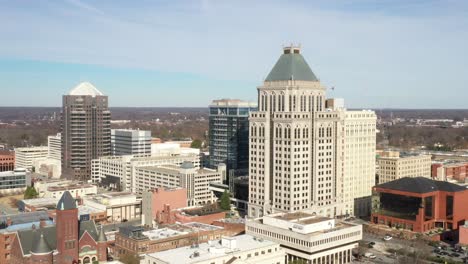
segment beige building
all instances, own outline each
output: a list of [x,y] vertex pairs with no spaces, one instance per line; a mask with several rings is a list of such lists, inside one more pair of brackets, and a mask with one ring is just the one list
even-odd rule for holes
[[377,164],[377,175],[378,183],[376,184],[381,184],[395,180],[405,177],[424,177],[431,178],[431,165],[432,163],[430,155],[408,154],[403,154],[393,151],[389,154],[381,153],[383,155],[378,155],[376,162]]
[[57,199],[61,198],[64,192],[67,191],[75,198],[82,197],[89,195],[93,195],[97,194],[97,186],[90,184],[82,182],[69,180],[59,179],[48,179],[50,180],[38,181],[34,182],[34,186],[39,195],[38,197],[58,198]]
[[304,211],[292,213],[279,213],[265,216],[255,219],[248,219],[246,223],[246,233],[261,239],[270,240],[279,243],[285,251],[286,255],[287,263],[296,260],[311,264],[332,263],[340,264],[345,263],[351,263],[352,259],[352,250],[358,247],[358,243],[362,238],[362,225],[358,225],[345,222],[340,222],[335,219],[318,216]]
[[344,160],[343,175],[343,188],[342,192],[344,211],[346,214],[358,216],[370,216],[371,212],[371,202],[372,188],[375,184],[376,140],[376,114],[372,111],[343,111],[344,145],[344,157],[341,158]]
[[39,159],[43,159],[47,157],[48,153],[48,147],[46,146],[38,146],[36,147],[15,148],[15,168],[23,168],[28,170],[32,170],[34,161]]
[[218,240],[212,240],[207,243],[199,244],[196,248],[187,246],[150,254],[146,254],[144,260],[141,261],[142,264],[177,264],[181,263],[192,264],[221,264],[230,263],[234,264],[238,263],[249,264],[285,264],[285,253],[278,243],[263,239],[259,239],[250,235],[241,235],[234,237],[223,237]]
[[87,82],[83,82],[72,89],[67,95],[63,95],[62,114],[61,150],[62,156],[62,174],[63,178],[80,180],[84,181],[91,180],[91,161],[102,156],[107,156],[111,155],[111,130],[110,126],[111,114],[108,108],[108,97],[95,88],[93,85]]
[[196,167],[190,162],[183,162],[180,166],[170,165],[143,167],[137,167],[135,172],[136,178],[136,192],[141,193],[159,187],[181,187],[187,190],[187,206],[208,204],[209,203],[214,203],[217,199],[213,192],[209,188],[210,183],[216,183],[221,184],[226,172],[225,166],[220,166],[218,170],[206,169],[200,169]]
[[200,160],[199,155],[190,153],[183,155],[179,153],[167,152],[167,153],[155,156],[147,155],[149,154],[137,155],[111,156],[98,158],[92,161],[92,181],[96,183],[100,182],[102,184],[113,188],[117,190],[121,190],[135,192],[136,190],[135,179],[135,168],[142,166],[178,165],[180,165],[185,161],[190,161],[196,168],[200,168]]
[[[265,80],[263,85],[258,88],[258,111],[250,112],[249,179],[249,216],[256,217],[277,212],[292,212],[309,209],[320,215],[331,217],[338,215],[353,214],[355,200],[370,200],[371,187],[375,177],[375,114],[371,111],[345,111],[343,100],[331,100],[326,108],[326,89],[316,77],[302,56],[299,47],[287,47]],[[352,153],[359,153],[358,157],[347,157]],[[366,184],[362,188],[357,184]],[[369,185],[368,191],[364,191]]]
[[139,198],[134,194],[127,192],[114,192],[110,193],[104,193],[95,195],[85,196],[83,199],[83,204],[89,207],[94,208],[100,211],[105,211],[107,216],[107,220],[111,222],[121,222],[127,220],[141,219],[141,198]]

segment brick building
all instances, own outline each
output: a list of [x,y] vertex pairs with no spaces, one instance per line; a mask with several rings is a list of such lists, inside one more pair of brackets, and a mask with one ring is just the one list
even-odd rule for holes
[[92,263],[95,261],[107,261],[107,243],[106,238],[102,229],[98,231],[93,221],[78,221],[78,210],[76,202],[67,190],[62,196],[57,205],[55,225],[29,229],[16,232],[16,238],[13,242],[12,246],[10,264],[26,264],[39,263],[43,264],[64,263]]
[[142,221],[143,225],[150,226],[154,226],[154,222],[157,215],[162,213],[167,206],[166,210],[183,208],[187,207],[187,189],[178,187],[174,188],[158,188],[150,189],[142,193]]
[[7,171],[13,171],[15,167],[15,157],[14,153],[10,152],[1,152],[0,155],[0,172]]
[[181,247],[190,246],[206,242],[210,240],[218,239],[227,234],[223,227],[216,226],[199,223],[190,223],[186,224],[180,224],[168,225],[163,228],[148,230],[140,226],[132,226],[120,227],[118,232],[115,237],[115,250],[114,255],[118,257],[125,254],[136,254],[140,255],[162,251]]
[[416,232],[424,232],[435,229],[452,230],[458,230],[459,226],[464,224],[465,219],[468,219],[468,189],[464,187],[444,181],[436,181],[423,177],[410,178],[406,177],[378,185],[373,188],[372,207],[372,212],[371,221],[376,224],[381,224],[410,230]]
[[468,162],[448,162],[446,163],[436,163],[432,164],[431,169],[431,174],[433,179],[438,180],[451,180],[464,183],[468,175]]
[[210,204],[202,207],[171,210],[173,209],[167,204],[162,211],[157,212],[155,221],[159,224],[173,224],[177,222],[181,223],[185,223],[196,222],[207,224],[211,224],[215,221],[226,218],[226,213],[223,209],[222,211],[217,204]]

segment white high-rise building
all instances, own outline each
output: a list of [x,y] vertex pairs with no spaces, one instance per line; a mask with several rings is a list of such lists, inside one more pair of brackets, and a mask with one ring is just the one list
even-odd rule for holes
[[[346,111],[342,99],[329,101],[330,107],[326,107],[326,89],[314,74],[301,54],[300,48],[292,46],[284,48],[284,52],[265,80],[263,85],[258,87],[258,111],[250,113],[250,117],[249,200],[249,216],[257,217],[276,212],[293,212],[301,210],[308,210],[320,215],[332,217],[337,215],[354,214],[354,203],[357,198],[369,200],[375,177],[375,113],[370,111]],[[350,153],[371,151],[351,160],[345,160]],[[358,190],[358,184],[364,182],[370,187]],[[354,162],[362,164],[355,168]],[[366,128],[365,134],[353,134],[362,132]],[[366,147],[361,141],[364,136]],[[360,159],[367,159],[363,163]],[[352,181],[356,177],[359,181]]]
[[111,129],[111,139],[112,153],[114,156],[123,155],[150,154],[151,152],[151,131],[140,130],[122,129]]
[[58,133],[55,135],[48,136],[48,158],[51,159],[57,160],[61,160],[61,133]]

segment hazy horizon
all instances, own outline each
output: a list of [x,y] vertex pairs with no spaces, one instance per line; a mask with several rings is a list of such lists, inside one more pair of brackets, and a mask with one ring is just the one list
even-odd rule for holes
[[146,1],[142,2],[71,0],[47,2],[26,1],[3,1],[0,13],[0,23],[7,26],[0,28],[3,37],[0,43],[0,88],[2,96],[1,106],[50,106],[61,105],[62,96],[82,81],[89,81],[108,96],[111,107],[206,107],[213,99],[228,98],[256,101],[256,87],[260,85],[282,52],[282,46],[290,43],[301,44],[303,56],[324,85],[329,88],[326,96],[344,98],[347,108],[376,109],[465,109],[468,96],[468,2],[432,0],[422,1],[383,0],[317,1],[186,1]]

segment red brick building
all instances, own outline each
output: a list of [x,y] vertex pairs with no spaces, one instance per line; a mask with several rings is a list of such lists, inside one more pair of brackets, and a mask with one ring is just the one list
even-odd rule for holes
[[382,224],[394,227],[411,230],[417,232],[424,232],[435,229],[452,230],[458,230],[459,226],[463,225],[465,220],[468,219],[468,189],[464,187],[444,181],[435,181],[424,177],[410,178],[405,177],[397,180],[378,185],[373,188],[372,207],[372,212],[371,221],[376,224]]
[[0,172],[5,171],[13,171],[15,167],[15,156],[13,152],[1,152],[0,155]]
[[158,211],[155,219],[158,224],[165,224],[184,223],[197,222],[211,225],[215,221],[223,219],[226,217],[226,212],[219,208],[218,204],[211,204],[202,207],[172,210],[172,208],[167,204],[162,211]]
[[431,174],[433,179],[438,180],[455,180],[459,182],[465,182],[467,177],[468,177],[468,162],[462,162],[460,163],[438,163],[432,164],[431,169]]
[[466,220],[464,225],[459,227],[459,244],[460,244],[466,247],[467,245],[468,247],[468,220],[467,222]]
[[[143,224],[147,226],[153,226],[153,221],[159,222],[156,219],[166,212],[165,211],[177,209],[187,207],[187,190],[184,188],[155,188],[155,189],[147,191],[143,193],[142,205],[143,215]],[[175,223],[168,218],[162,222],[169,223]]]
[[52,226],[36,228],[16,232],[16,238],[13,242],[12,246],[10,263],[15,264],[28,264],[39,263],[43,264],[64,263],[92,263],[95,261],[107,261],[107,242],[103,230],[97,230],[94,221],[78,221],[78,210],[76,206],[76,202],[67,190],[62,196],[57,205],[56,216],[56,224]]

